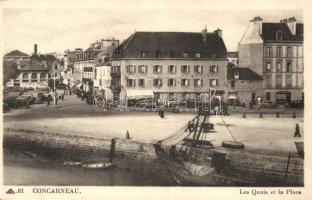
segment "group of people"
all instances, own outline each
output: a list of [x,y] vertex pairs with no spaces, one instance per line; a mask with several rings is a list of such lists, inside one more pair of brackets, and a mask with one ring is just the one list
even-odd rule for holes
[[48,107],[51,103],[52,100],[53,102],[53,104],[56,105],[58,104],[58,100],[60,100],[64,101],[65,94],[63,93],[61,94],[60,92],[60,94],[56,91],[51,90],[51,91],[47,98],[48,98],[47,101],[47,103]]

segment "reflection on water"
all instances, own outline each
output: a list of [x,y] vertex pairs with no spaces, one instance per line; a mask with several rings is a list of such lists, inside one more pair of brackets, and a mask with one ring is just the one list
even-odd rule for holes
[[157,177],[149,176],[147,177],[135,172],[118,169],[118,168],[106,170],[95,170],[82,168],[78,166],[68,166],[62,165],[62,162],[47,159],[28,152],[12,151],[4,150],[4,185],[58,185],[62,186],[69,185],[88,186],[93,185],[104,186],[106,185],[111,186],[115,185],[134,186],[150,186],[171,185],[170,181],[166,180],[161,180]]

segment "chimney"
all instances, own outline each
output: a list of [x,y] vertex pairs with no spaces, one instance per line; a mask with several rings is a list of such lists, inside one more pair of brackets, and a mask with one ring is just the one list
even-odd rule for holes
[[296,21],[295,17],[290,17],[292,18],[288,18],[288,21],[286,18],[285,22],[290,30],[292,34],[292,35],[296,35]]
[[34,44],[34,55],[37,55],[37,44]]
[[222,30],[218,28],[218,29],[213,32],[217,33],[220,38],[222,38]]
[[258,29],[259,35],[262,35],[262,21],[263,19],[259,16],[255,17],[253,18],[255,19],[250,20],[250,25],[254,27],[256,29]]
[[204,30],[202,30],[203,43],[204,42],[206,42],[207,38],[207,31],[206,26]]

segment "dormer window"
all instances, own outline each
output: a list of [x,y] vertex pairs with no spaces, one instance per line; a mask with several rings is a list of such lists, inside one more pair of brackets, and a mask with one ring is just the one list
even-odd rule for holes
[[156,58],[160,58],[161,56],[161,52],[160,51],[156,51]]
[[276,34],[276,40],[283,40],[283,35],[281,31],[278,31]]
[[196,58],[200,58],[201,57],[200,53],[196,53],[195,56]]
[[144,51],[142,51],[141,54],[141,58],[144,58],[146,56],[146,52]]
[[234,77],[235,79],[239,79],[239,72],[237,71],[234,72]]
[[183,57],[188,57],[188,53],[186,52],[184,52],[183,55]]

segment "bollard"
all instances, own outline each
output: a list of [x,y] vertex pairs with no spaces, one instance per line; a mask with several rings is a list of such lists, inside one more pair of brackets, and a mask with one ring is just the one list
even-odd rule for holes
[[126,135],[126,139],[130,139],[130,134],[127,129]]
[[276,118],[279,118],[280,116],[278,111],[276,114]]
[[246,118],[246,113],[244,112],[242,117],[245,118]]
[[297,113],[293,112],[292,118],[296,118],[296,114]]
[[300,131],[298,123],[297,123],[295,128],[295,132],[294,137],[301,137]]
[[259,117],[259,118],[263,118],[263,114],[260,110]]

